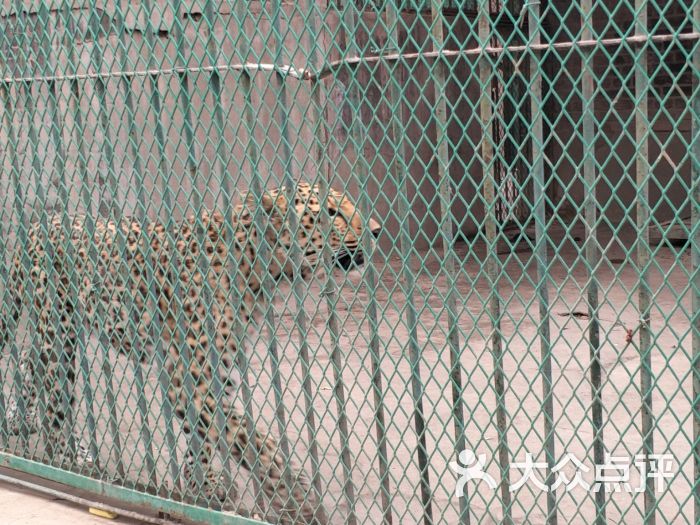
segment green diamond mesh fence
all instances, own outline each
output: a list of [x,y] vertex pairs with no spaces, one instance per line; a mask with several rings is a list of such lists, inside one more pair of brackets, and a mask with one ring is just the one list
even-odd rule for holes
[[700,2],[688,0],[478,0],[437,2],[237,1],[49,2],[16,0],[0,7],[0,307],[0,465],[175,516],[208,523],[697,523],[700,518],[700,154]]

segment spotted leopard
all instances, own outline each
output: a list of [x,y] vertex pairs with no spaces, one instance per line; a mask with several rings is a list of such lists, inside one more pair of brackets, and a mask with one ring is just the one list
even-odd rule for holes
[[[243,452],[253,434],[258,462],[255,473],[278,521],[292,523],[322,523],[326,519],[324,510],[302,472],[283,475],[289,464],[271,434],[257,427],[251,434],[240,409],[234,405],[234,385],[231,379],[238,349],[233,332],[237,321],[247,324],[263,300],[261,284],[265,270],[276,280],[300,275],[307,280],[318,266],[323,248],[328,242],[336,264],[344,268],[364,262],[360,242],[364,224],[352,201],[341,192],[330,190],[325,203],[332,222],[329,235],[321,231],[318,224],[323,201],[317,186],[298,184],[291,207],[283,189],[265,191],[260,199],[247,198],[235,208],[229,224],[220,213],[205,211],[168,229],[162,222],[146,222],[126,218],[119,221],[93,221],[94,233],[90,239],[85,216],[53,217],[44,227],[35,223],[28,232],[28,251],[14,254],[9,283],[11,294],[10,316],[1,322],[0,343],[4,343],[11,326],[15,326],[27,299],[37,313],[37,333],[40,346],[32,355],[24,352],[19,369],[24,379],[22,391],[28,421],[21,422],[12,406],[9,429],[16,433],[24,423],[34,432],[38,383],[48,395],[45,419],[55,453],[71,454],[63,431],[66,401],[75,406],[73,387],[76,372],[77,324],[74,311],[80,311],[87,327],[104,335],[114,349],[141,361],[152,351],[156,338],[161,342],[169,381],[167,396],[189,442],[183,476],[194,490],[197,486],[192,469],[199,464],[204,472],[201,486],[208,501],[230,502],[231,487],[222,487],[222,474],[211,465],[219,439],[214,420],[217,407],[225,414],[225,439],[232,458],[242,467],[250,469]],[[254,217],[256,210],[262,210],[268,261],[259,256],[259,234]],[[224,397],[216,398],[211,387],[216,374],[224,388]],[[295,243],[303,255],[298,268],[289,252]],[[212,346],[219,358],[219,369],[213,370],[208,355]],[[203,441],[198,453],[192,452],[193,433]],[[369,218],[367,225],[373,234],[379,233],[379,225]],[[187,412],[196,410],[195,428],[190,428]],[[192,358],[188,370],[181,355],[184,348]],[[291,231],[290,214],[296,213],[298,231]],[[185,386],[188,380],[194,387],[191,399]],[[155,337],[155,326],[161,326],[160,334]]]

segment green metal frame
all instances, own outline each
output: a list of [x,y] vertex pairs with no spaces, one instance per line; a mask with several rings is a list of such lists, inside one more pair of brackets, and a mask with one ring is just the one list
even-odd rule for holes
[[[309,494],[332,509],[332,523],[534,522],[697,521],[700,514],[700,101],[700,1],[504,0],[405,2],[204,2],[196,6],[178,0],[131,5],[17,0],[0,10],[0,255],[0,297],[7,342],[0,365],[0,465],[165,513],[207,523],[258,523],[212,510],[204,494],[190,494],[182,479],[183,435],[167,394],[165,322],[156,308],[149,329],[154,351],[125,364],[114,357],[103,333],[95,345],[79,307],[75,312],[77,360],[70,363],[56,336],[66,440],[76,450],[80,436],[95,464],[85,469],[58,468],[51,439],[36,328],[37,281],[21,291],[29,307],[18,323],[9,318],[12,254],[29,270],[28,227],[37,222],[46,233],[52,213],[69,232],[72,213],[84,213],[87,236],[93,238],[99,221],[132,217],[144,231],[153,218],[170,227],[185,215],[210,207],[222,210],[228,239],[234,237],[233,210],[241,192],[259,204],[267,187],[280,187],[292,202],[297,180],[316,184],[322,201],[335,186],[352,196],[364,226],[380,218],[384,228],[376,246],[366,232],[360,242],[368,260],[359,283],[334,273],[331,248],[324,244],[320,272],[310,284],[296,277],[277,306],[278,288],[266,272],[261,287],[267,305],[253,334],[239,319],[232,331],[238,347],[239,396],[249,444],[262,424],[277,436],[280,452],[291,460],[280,476],[291,486],[298,466],[309,477]],[[557,465],[569,448],[578,446],[592,464],[603,465],[609,452],[644,454],[644,468],[652,469],[651,455],[669,450],[680,455],[670,490],[661,494],[650,477],[630,499],[600,490],[574,500],[557,482]],[[251,476],[241,478],[231,447],[221,432],[216,447],[224,485],[246,483],[254,514],[264,515],[263,460],[251,446],[242,453]],[[486,465],[498,488],[466,483],[462,497],[451,499],[458,476],[449,467],[466,448],[492,454]],[[514,466],[529,451],[540,464],[546,494],[512,492]],[[34,363],[38,430],[22,425],[15,437],[4,415],[14,411],[20,422],[32,417],[21,356]],[[54,247],[45,241],[46,294],[53,301],[58,291]],[[158,301],[152,247],[143,247],[148,302]],[[669,217],[686,232],[690,254],[670,247]],[[235,259],[229,249],[225,264],[232,279],[231,305],[240,306]],[[576,339],[565,334],[573,325],[558,318],[562,305],[581,318]],[[73,291],[89,280],[101,294],[101,275],[70,274]],[[316,225],[323,236],[331,235],[334,219],[323,206]],[[300,268],[306,254],[295,238],[288,250],[293,267]],[[275,248],[260,234],[257,257],[269,263]],[[177,280],[171,305],[181,311],[187,291]],[[213,409],[214,426],[225,429],[227,413],[221,404]],[[216,374],[209,385],[217,400],[225,395],[225,386]],[[197,456],[205,442],[196,432],[185,449]],[[210,347],[205,358],[214,370],[222,367],[222,357]],[[193,429],[199,416],[192,402],[182,418]],[[661,296],[670,290],[679,306],[665,312]],[[616,269],[608,259],[619,245],[625,267]],[[80,384],[78,404],[71,405],[70,376]],[[269,227],[259,209],[252,220],[258,233]],[[125,254],[128,237],[118,230],[115,250]],[[75,246],[67,242],[65,264],[76,266]],[[127,295],[130,328],[141,323]],[[294,213],[285,218],[291,232],[303,227]],[[202,484],[207,466],[194,463],[194,478]],[[673,271],[688,277],[681,291],[674,288]],[[205,281],[203,301],[210,304],[217,292]],[[195,357],[185,344],[180,357],[188,368]],[[662,385],[669,373],[679,382],[675,393]],[[627,301],[617,302],[607,295],[622,286]],[[204,274],[210,261],[200,252],[195,265]],[[581,372],[577,385],[571,385],[566,366]],[[664,346],[662,332],[678,339],[672,350]],[[191,395],[199,386],[186,374],[184,387]],[[170,270],[180,273],[185,262],[175,255]],[[206,333],[215,333],[215,319],[206,315]],[[629,386],[610,379],[620,368]],[[133,268],[123,262],[118,269],[126,280]],[[187,327],[179,321],[174,329],[184,341]],[[195,221],[195,237],[206,235],[202,222]],[[49,313],[59,334],[60,312]],[[612,415],[626,409],[619,426]],[[615,343],[623,326],[625,346]],[[101,256],[93,243],[88,258]]]

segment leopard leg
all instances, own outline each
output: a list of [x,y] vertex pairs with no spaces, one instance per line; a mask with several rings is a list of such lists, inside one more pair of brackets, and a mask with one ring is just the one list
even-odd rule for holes
[[[182,428],[187,440],[186,456],[182,474],[192,497],[204,501],[207,506],[229,510],[235,507],[238,497],[235,485],[225,486],[222,482],[221,475],[212,466],[216,448],[215,434],[211,426],[213,406],[205,394],[210,390],[206,372],[198,369],[197,364],[202,361],[196,357],[192,360],[188,369],[179,351],[173,345],[169,352],[166,368],[170,378],[168,397],[176,417],[182,421]],[[204,391],[205,397],[200,396]]]
[[35,381],[36,381],[34,365],[34,361],[28,352],[23,352],[20,358],[19,368],[22,379],[20,394],[25,403],[24,412],[24,417],[21,416],[18,400],[14,396],[9,399],[6,411],[6,417],[9,434],[17,435],[25,431],[29,434],[38,432],[37,417],[37,409],[36,405],[38,393]]
[[[299,524],[314,524],[319,525],[328,523],[328,518],[319,497],[313,489],[304,473],[291,465],[280,449],[277,440],[259,427],[250,432],[247,420],[233,407],[229,412],[227,420],[226,438],[233,457],[238,463],[258,477],[261,489],[270,507],[268,518],[280,523]],[[252,451],[249,446],[251,436],[254,440]],[[252,467],[250,463],[251,456],[255,463]]]
[[[9,433],[15,435],[25,432],[31,434],[37,432],[36,417],[36,404],[37,391],[35,383],[34,367],[35,357],[25,350],[20,356],[20,360],[18,364],[21,380],[19,396],[25,404],[21,411],[19,399],[14,395],[8,399],[5,416]],[[20,256],[15,256],[8,281],[8,290],[11,296],[7,318],[0,317],[0,346],[14,340],[23,304],[23,295],[25,291],[25,277],[30,274],[42,277],[35,267],[33,272],[24,271]],[[39,296],[44,288],[45,282],[41,282]]]
[[76,406],[75,393],[77,336],[75,324],[73,303],[66,298],[68,288],[67,278],[59,279],[55,301],[46,300],[39,314],[38,330],[41,342],[40,357],[37,366],[43,378],[44,388],[48,398],[46,406],[44,426],[47,432],[47,450],[50,460],[68,465],[77,460],[81,464],[81,445],[77,444],[73,431],[73,416]]
[[[223,409],[226,414],[226,442],[232,458],[240,465],[258,476],[259,483],[268,508],[263,510],[276,522],[294,524],[324,524],[328,522],[324,509],[304,474],[293,467],[279,449],[277,441],[257,427],[252,434],[254,441],[252,450],[248,446],[250,434],[246,421],[236,409]],[[204,384],[203,380],[196,384],[191,400],[183,387],[185,367],[180,359],[171,371],[171,387],[169,394],[176,416],[183,421],[183,429],[188,439],[188,450],[183,474],[192,491],[209,501],[221,504],[225,508],[237,500],[235,485],[224,486],[222,475],[212,468],[212,462],[216,451],[219,434],[214,423],[217,401],[211,394],[210,384]],[[197,412],[195,428],[190,427],[187,411],[193,404]],[[203,469],[203,479],[197,480],[195,473],[197,468]],[[199,378],[212,377],[209,373],[197,374]],[[252,451],[255,463],[251,466],[250,457]],[[222,400],[218,401],[224,405],[229,404]]]

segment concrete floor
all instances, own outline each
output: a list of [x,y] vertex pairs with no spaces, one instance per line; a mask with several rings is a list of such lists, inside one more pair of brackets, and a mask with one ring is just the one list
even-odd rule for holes
[[[315,281],[304,306],[309,315],[307,342],[311,358],[311,379],[324,502],[334,523],[345,523],[352,504],[360,524],[381,523],[381,501],[370,353],[370,326],[366,316],[372,295],[355,274],[345,282],[333,311],[337,317],[340,373],[346,400],[348,471],[353,485],[354,501],[350,501],[344,479],[339,414],[327,304]],[[692,449],[690,295],[688,290],[689,252],[665,246],[658,251],[648,277],[653,299],[651,315],[654,435],[655,453],[674,455],[673,477],[657,495],[659,519],[665,523],[691,523]],[[581,231],[568,235],[551,231],[553,242],[562,242],[548,274],[555,457],[571,453],[591,469],[583,478],[593,482],[590,363],[586,293],[587,271],[582,259]],[[637,293],[638,273],[626,253],[634,239],[623,234],[627,248],[602,232],[599,282],[604,450],[620,457],[641,453],[642,436]],[[523,462],[528,451],[541,463],[545,458],[541,344],[534,258],[528,249],[506,250],[500,259],[505,271],[500,286],[506,429],[510,462]],[[388,456],[387,473],[395,523],[413,524],[423,520],[413,410],[409,336],[405,311],[407,300],[400,287],[401,261],[392,254],[383,262],[376,256],[379,279],[374,294],[378,312],[378,362],[381,370]],[[432,508],[436,523],[457,523],[460,502],[454,495],[457,476],[448,465],[457,459],[449,367],[448,320],[444,304],[449,281],[434,254],[417,253],[412,265],[417,277],[414,298],[419,323],[416,332],[421,351],[420,363]],[[486,471],[498,480],[498,432],[488,300],[492,289],[485,276],[486,251],[482,243],[459,245],[456,256],[461,264],[455,285],[466,447],[486,455]],[[132,365],[116,355],[112,360],[115,377],[125,378],[118,393],[122,455],[129,478],[147,481],[136,401],[138,394],[149,400],[160,484],[169,487],[168,456],[155,366],[146,370],[146,385],[141,393],[128,384],[133,380]],[[277,346],[288,441],[296,462],[311,473],[298,335],[294,330],[295,300],[284,295],[276,301]],[[260,426],[279,436],[267,331],[249,337],[251,392]],[[593,492],[560,487],[555,495],[560,523],[592,523],[596,511]],[[542,523],[546,515],[547,495],[530,483],[511,494],[513,520],[517,523]],[[503,519],[499,491],[471,481],[467,486],[473,523],[496,523]],[[606,515],[610,523],[639,523],[643,517],[644,493],[606,493]],[[100,464],[113,466],[112,441],[105,404],[97,412]],[[240,489],[251,485],[244,470],[233,468]],[[83,509],[71,509],[86,523],[93,523]],[[93,384],[98,395],[105,391],[102,378]],[[520,478],[519,471],[510,471],[510,484]],[[14,520],[39,511],[32,506]],[[101,373],[99,358],[93,365],[95,377]],[[179,458],[185,444],[178,436]],[[631,483],[639,482],[631,471]]]
[[87,508],[74,503],[8,483],[0,482],[0,522],[4,525],[141,525],[145,522],[122,517],[114,519],[107,519],[90,514]]

